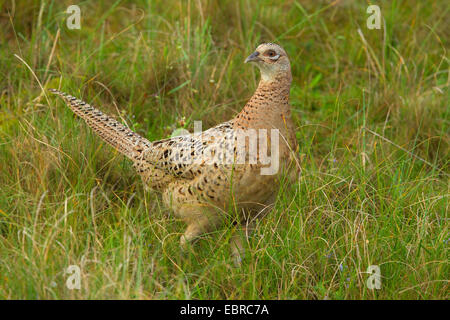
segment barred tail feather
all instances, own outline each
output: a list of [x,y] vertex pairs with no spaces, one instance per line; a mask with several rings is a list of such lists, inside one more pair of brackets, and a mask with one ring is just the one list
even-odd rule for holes
[[63,98],[67,105],[75,114],[84,119],[87,124],[106,142],[115,148],[130,159],[136,159],[146,147],[150,147],[150,142],[120,123],[85,102],[58,90],[54,89],[50,89],[51,92]]

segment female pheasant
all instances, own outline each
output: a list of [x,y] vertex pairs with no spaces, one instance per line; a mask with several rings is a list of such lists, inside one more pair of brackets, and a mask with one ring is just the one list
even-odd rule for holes
[[[210,231],[222,224],[227,217],[234,221],[245,222],[244,228],[248,227],[250,222],[264,215],[274,202],[279,186],[279,174],[286,173],[293,179],[298,172],[296,154],[298,147],[295,135],[295,129],[291,116],[289,101],[290,88],[292,79],[289,59],[284,49],[274,43],[265,43],[258,46],[255,51],[244,61],[256,64],[261,72],[261,79],[255,92],[239,114],[233,119],[202,132],[151,142],[132,131],[112,118],[86,103],[76,98],[54,89],[50,91],[61,96],[73,112],[85,120],[88,125],[104,140],[133,161],[133,165],[143,180],[145,186],[161,192],[164,203],[173,210],[174,214],[186,222],[187,228],[180,240],[182,247],[204,233]],[[232,248],[235,261],[239,262],[242,249],[241,239],[237,235],[232,238]]]

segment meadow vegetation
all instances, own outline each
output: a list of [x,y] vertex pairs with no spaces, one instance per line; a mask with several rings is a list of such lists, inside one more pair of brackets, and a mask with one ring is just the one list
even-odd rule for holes
[[[449,76],[450,5],[448,1],[270,1],[229,0],[221,1],[81,1],[81,30],[68,30],[65,10],[74,1],[0,1],[0,299],[10,299],[449,299],[449,222]],[[168,137],[175,128],[184,127],[192,132],[194,120],[203,120],[203,129],[229,119],[241,109],[259,82],[259,70],[242,62],[261,41],[280,43],[290,55],[293,75],[291,101],[300,149],[301,176],[295,185],[283,184],[274,208],[247,243],[247,252],[240,269],[233,266],[227,240],[235,230],[232,226],[204,236],[188,253],[181,253],[178,242],[185,225],[164,208],[157,194],[145,191],[130,162],[103,142],[59,100],[43,89],[56,88],[82,98],[127,124],[132,129],[151,140]],[[381,30],[366,28],[368,4],[379,4],[383,19]],[[79,265],[82,272],[81,290],[69,290],[66,285],[68,265]],[[380,291],[367,288],[368,266],[379,264],[383,281]]]

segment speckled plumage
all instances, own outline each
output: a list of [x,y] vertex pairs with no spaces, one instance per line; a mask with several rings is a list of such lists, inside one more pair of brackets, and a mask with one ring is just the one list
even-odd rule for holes
[[[238,213],[231,220],[248,220],[260,215],[270,207],[278,190],[279,173],[289,170],[291,176],[295,176],[298,171],[295,156],[298,147],[290,111],[289,98],[291,75],[289,60],[284,50],[276,44],[261,44],[245,62],[254,62],[261,68],[262,78],[254,94],[242,110],[234,119],[202,132],[151,142],[84,102],[57,90],[50,90],[64,99],[69,107],[79,116],[104,140],[133,161],[133,165],[147,187],[161,192],[164,202],[175,214],[187,223],[187,230],[181,238],[182,245],[219,225],[229,216],[229,212]],[[236,145],[240,130],[278,129],[280,134],[279,147],[280,171],[273,175],[262,175],[260,169],[266,165],[260,163],[258,155],[256,163],[236,163],[237,152]],[[237,258],[243,246],[235,239],[233,249]],[[249,160],[247,145],[244,157]],[[270,147],[270,134],[267,138]]]

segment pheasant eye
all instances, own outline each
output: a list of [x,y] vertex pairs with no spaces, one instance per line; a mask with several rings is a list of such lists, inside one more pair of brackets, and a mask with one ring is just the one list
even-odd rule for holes
[[263,54],[269,58],[269,59],[277,61],[276,60],[281,56],[274,51],[274,50],[268,50]]

